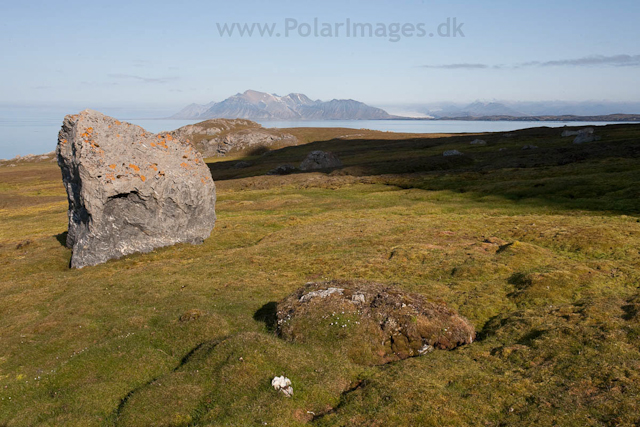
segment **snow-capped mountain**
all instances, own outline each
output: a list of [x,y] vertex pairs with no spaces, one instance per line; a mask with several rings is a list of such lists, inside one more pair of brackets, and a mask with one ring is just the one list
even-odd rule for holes
[[329,101],[312,100],[303,94],[294,93],[284,96],[280,96],[252,90],[247,90],[246,92],[237,94],[217,103],[213,102],[205,105],[193,104],[186,107],[170,118],[179,119],[185,119],[204,120],[214,118],[238,118],[254,120],[258,119],[267,120],[361,120],[389,119],[395,117],[390,115],[385,111],[354,100],[340,100],[336,99]]

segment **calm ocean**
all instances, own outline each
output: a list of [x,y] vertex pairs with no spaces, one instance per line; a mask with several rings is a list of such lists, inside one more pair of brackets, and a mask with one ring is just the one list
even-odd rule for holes
[[[609,124],[602,122],[595,123],[583,122],[520,122],[436,121],[388,120],[336,120],[334,121],[258,121],[265,127],[276,127],[280,128],[295,127],[338,127],[412,133],[469,133],[510,131],[520,129],[543,126],[552,127],[598,125]],[[20,155],[33,154],[41,154],[55,150],[58,132],[64,116],[64,112],[49,112],[35,111],[29,114],[12,113],[6,111],[0,111],[0,134],[2,138],[0,145],[0,158],[7,159]],[[129,119],[119,115],[118,118],[141,126],[150,132],[155,132],[172,130],[198,121],[190,120],[147,119]]]

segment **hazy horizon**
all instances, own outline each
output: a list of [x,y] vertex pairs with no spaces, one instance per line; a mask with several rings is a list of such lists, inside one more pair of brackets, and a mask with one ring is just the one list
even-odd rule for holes
[[[619,102],[603,100],[571,101],[554,100],[540,101],[510,101],[498,99],[474,99],[476,100],[454,102],[450,101],[416,103],[410,102],[382,103],[367,103],[372,106],[383,109],[393,115],[410,115],[422,109],[437,108],[446,106],[462,108],[474,103],[496,103],[517,108],[521,106],[535,106],[532,113],[527,113],[527,108],[522,110],[528,115],[590,115],[625,114],[640,114],[640,102]],[[8,120],[19,117],[31,117],[59,115],[61,118],[68,114],[76,113],[85,109],[93,109],[123,119],[167,119],[191,103],[181,104],[125,104],[121,105],[101,104],[88,102],[88,103],[32,105],[0,103],[0,119]],[[347,99],[336,96],[337,97],[318,98],[324,101],[335,99]],[[219,102],[227,98],[222,98],[200,103]],[[584,109],[595,109],[597,112],[584,113]],[[237,92],[228,94],[234,96]],[[559,113],[553,112],[560,109]],[[365,102],[360,99],[355,100]]]

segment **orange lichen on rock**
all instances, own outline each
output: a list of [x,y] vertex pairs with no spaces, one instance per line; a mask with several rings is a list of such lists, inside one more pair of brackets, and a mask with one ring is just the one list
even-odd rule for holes
[[115,120],[115,124],[118,125],[122,124],[121,123],[119,120]]
[[179,165],[185,168],[189,168],[189,165],[186,163],[183,162]]
[[115,180],[115,175],[111,173],[108,173],[105,175],[105,179],[110,181]]
[[154,170],[154,171],[158,171],[157,164],[153,163],[155,164],[151,164],[148,166]]
[[113,171],[114,170],[116,169],[116,165],[115,164],[111,164],[110,166],[109,164],[109,169],[110,167]]
[[93,129],[94,128],[90,127],[86,129],[86,132],[89,134],[93,133]]
[[168,141],[172,141],[173,139],[172,135],[168,134],[167,133],[166,138]]
[[140,178],[143,182],[146,181],[146,177],[143,175],[141,175]]
[[136,171],[137,172],[141,171],[140,170],[140,168],[136,165],[133,164],[129,164],[129,168],[130,168]]
[[100,148],[99,149],[99,145],[90,140],[90,141],[87,142],[90,142],[91,146],[91,148],[97,151],[99,155],[103,156],[105,151]]

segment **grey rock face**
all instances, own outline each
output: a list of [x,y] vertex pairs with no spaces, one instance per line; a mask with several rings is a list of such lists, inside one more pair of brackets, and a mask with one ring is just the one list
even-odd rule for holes
[[583,133],[576,136],[576,137],[573,142],[575,144],[589,143],[592,142],[597,141],[601,139],[600,136],[597,136],[592,133]]
[[459,156],[463,155],[463,153],[457,150],[448,150],[442,153],[444,157],[453,156]]
[[312,170],[317,169],[322,169],[342,167],[342,163],[336,155],[330,152],[326,152],[318,150],[311,152],[300,165],[300,169],[304,171]]
[[562,137],[578,136],[580,135],[593,134],[595,129],[591,128],[585,128],[577,131],[564,130],[562,133]]
[[56,161],[56,155],[55,150],[51,152],[39,155],[33,154],[29,154],[22,156],[18,155],[13,158],[9,160],[4,159],[0,159],[0,163],[5,162],[11,161],[22,164],[25,163],[34,163],[42,161]]
[[92,110],[86,110],[78,114],[66,116],[58,136],[57,155],[69,201],[69,220],[67,246],[73,249],[71,267],[78,268],[98,264],[136,252],[148,252],[156,248],[184,242],[198,244],[210,235],[215,223],[215,186],[208,168],[201,156],[190,144],[168,134],[152,134],[137,126],[122,122]]
[[201,154],[205,157],[222,157],[235,152],[249,152],[256,149],[270,147],[275,145],[284,146],[297,145],[298,141],[293,135],[281,132],[275,129],[266,129],[253,121],[241,119],[211,119],[203,122],[185,126],[171,132],[172,136],[192,142]]
[[483,146],[487,144],[486,141],[479,139],[475,139],[469,144],[474,145],[479,145]]
[[247,130],[227,135],[218,141],[214,140],[216,156],[224,156],[233,151],[251,150],[253,148],[265,148],[276,144],[295,145],[297,142],[296,138],[291,135],[285,134],[277,135],[271,134],[265,130],[256,130],[250,131]]

